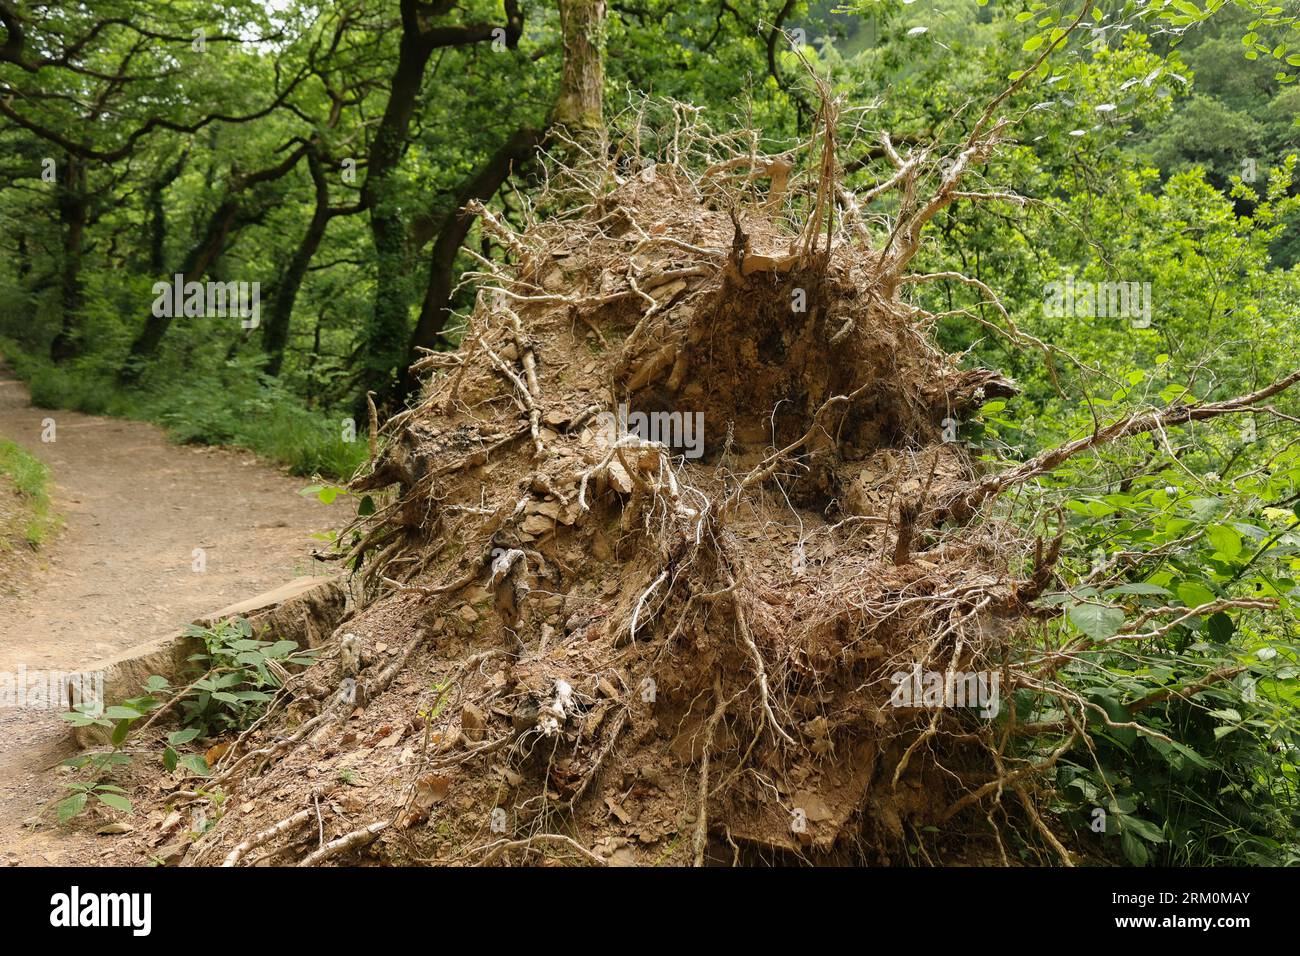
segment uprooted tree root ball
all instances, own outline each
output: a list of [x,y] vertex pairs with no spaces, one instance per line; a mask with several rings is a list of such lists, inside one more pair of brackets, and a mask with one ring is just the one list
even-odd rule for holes
[[[834,163],[833,117],[825,114],[804,180],[787,157],[717,153],[722,139],[700,139],[689,157],[680,136],[657,166],[575,160],[562,188],[587,198],[516,233],[485,208],[475,210],[511,265],[483,258],[480,291],[458,352],[429,354],[418,371],[430,377],[422,402],[385,423],[374,462],[352,486],[381,500],[351,552],[360,606],[258,724],[226,750],[201,790],[172,801],[196,806],[220,792],[221,817],[189,848],[186,863],[636,863],[1007,861],[1013,844],[1067,864],[1071,855],[1042,811],[1041,775],[1056,757],[1025,758],[1010,742],[1035,728],[995,714],[1018,687],[1048,688],[1056,661],[1026,647],[1030,604],[1050,582],[1057,549],[982,508],[1004,487],[1056,464],[1037,460],[1001,476],[983,476],[952,430],[986,399],[1014,394],[1015,385],[993,370],[963,370],[928,337],[929,317],[904,296],[916,282],[973,280],[908,272],[925,223],[957,196],[963,174],[993,151],[1003,125],[982,121],[945,163],[921,148],[903,157],[882,137],[896,173],[867,195],[849,195]],[[861,210],[886,192],[894,198],[884,231]],[[939,701],[915,693],[921,674],[942,676]]]

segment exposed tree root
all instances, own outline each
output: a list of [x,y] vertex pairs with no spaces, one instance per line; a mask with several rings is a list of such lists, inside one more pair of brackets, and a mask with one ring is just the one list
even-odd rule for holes
[[[1261,412],[1300,372],[1242,398],[1137,415],[989,475],[943,424],[1016,387],[995,369],[961,369],[927,337],[928,318],[902,297],[923,281],[957,281],[995,305],[1010,341],[1060,355],[1016,327],[985,284],[957,274],[912,271],[924,226],[956,198],[1019,203],[1012,193],[961,190],[963,175],[992,155],[1011,125],[990,107],[949,154],[879,138],[890,169],[856,196],[841,180],[834,103],[826,102],[802,172],[783,157],[760,157],[749,138],[705,135],[691,111],[675,110],[669,154],[649,178],[594,165],[556,173],[555,191],[584,203],[516,231],[481,207],[474,209],[513,264],[479,256],[484,280],[460,353],[416,363],[430,377],[421,404],[378,427],[377,458],[352,488],[383,494],[346,556],[362,560],[363,606],[325,645],[340,652],[315,664],[223,758],[208,785],[236,801],[273,794],[308,807],[274,823],[228,813],[196,844],[196,857],[237,865],[261,845],[315,866],[361,851],[385,862],[503,863],[549,851],[574,863],[705,863],[728,851],[735,858],[896,861],[926,828],[960,829],[966,840],[921,840],[935,863],[978,844],[980,859],[1007,859],[1007,827],[1066,866],[1074,861],[1044,805],[1052,768],[1084,737],[1088,720],[1130,728],[1060,684],[1059,669],[1088,651],[1156,639],[1191,616],[1268,606],[1263,600],[1151,609],[1110,636],[1044,644],[1025,635],[1058,611],[1039,600],[1054,587],[1062,535],[1036,537],[997,509],[1000,496],[1110,442],[1224,414]],[[931,673],[949,690],[967,674],[996,675],[1004,703],[1022,688],[1057,698],[1061,712],[1035,723],[950,701],[899,698],[900,679]],[[1167,694],[1190,694],[1231,673],[1196,675]],[[284,842],[315,819],[315,840]]]

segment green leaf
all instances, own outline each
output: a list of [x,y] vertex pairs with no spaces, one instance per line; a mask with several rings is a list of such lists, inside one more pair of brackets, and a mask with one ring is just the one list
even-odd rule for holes
[[1101,640],[1114,635],[1124,623],[1125,617],[1123,609],[1087,603],[1080,603],[1071,608],[1068,615],[1071,622],[1079,631],[1096,640]]
[[[1126,706],[1106,692],[1094,692],[1089,695],[1090,699],[1104,710],[1109,721],[1113,724],[1129,723],[1133,719]],[[1131,728],[1105,726],[1103,732],[1109,735],[1125,749],[1131,747],[1137,739],[1137,731]]]
[[1207,620],[1207,626],[1210,636],[1216,643],[1225,644],[1230,641],[1235,630],[1235,625],[1230,616],[1220,611],[1211,615]]
[[1224,502],[1216,498],[1199,497],[1191,499],[1190,504],[1194,514],[1200,519],[1207,520],[1224,510]]
[[1170,742],[1174,750],[1182,754],[1191,762],[1201,769],[1216,769],[1218,765],[1203,757],[1192,748],[1175,740]]
[[1235,558],[1242,550],[1242,539],[1240,533],[1230,526],[1219,524],[1210,526],[1207,530],[1207,537],[1216,552],[1227,558]]
[[1165,588],[1154,584],[1140,582],[1136,583],[1128,583],[1111,588],[1104,592],[1105,596],[1118,594],[1145,595],[1167,597],[1173,597],[1172,592]]
[[1121,833],[1121,845],[1125,856],[1133,866],[1146,866],[1149,861],[1149,853],[1144,844],[1127,830]]
[[73,795],[60,802],[56,808],[57,816],[60,823],[65,824],[78,815],[84,808],[87,801],[87,793],[81,792]]
[[1162,843],[1166,841],[1161,829],[1148,821],[1132,815],[1124,815],[1120,816],[1121,829],[1131,830],[1146,841],[1154,843]]
[[116,748],[121,747],[129,734],[133,720],[120,720],[114,725],[111,735],[111,743]]
[[1207,587],[1197,581],[1185,581],[1175,586],[1175,592],[1180,600],[1189,608],[1198,607],[1213,601],[1216,596]]
[[104,804],[113,809],[129,813],[133,811],[133,806],[130,800],[123,796],[113,793],[108,793],[96,792],[96,797]]
[[199,754],[192,754],[184,756],[180,761],[181,766],[202,777],[209,777],[209,769],[203,756]]
[[60,715],[62,719],[66,720],[75,727],[81,727],[93,725],[108,727],[111,723],[107,720],[102,718],[96,718],[80,712],[67,712]]
[[143,716],[143,712],[130,707],[118,705],[105,709],[103,716],[111,720],[134,719]]

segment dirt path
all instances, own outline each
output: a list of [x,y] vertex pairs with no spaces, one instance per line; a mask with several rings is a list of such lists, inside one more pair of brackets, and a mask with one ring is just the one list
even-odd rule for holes
[[[314,533],[326,530],[334,516],[324,507],[295,493],[308,482],[276,471],[246,453],[169,444],[160,430],[150,424],[31,408],[25,387],[0,365],[0,435],[22,444],[53,469],[52,502],[66,525],[31,566],[9,581],[0,572],[0,672],[79,669],[115,651],[175,632],[200,615],[321,569],[310,557]],[[61,791],[54,774],[43,771],[66,755],[67,727],[52,711],[0,709],[0,863],[46,864],[91,863],[111,849],[83,834],[60,831],[48,820],[35,827],[23,825]],[[55,442],[42,442],[43,419],[55,421]],[[196,549],[201,549],[205,570],[195,571]]]

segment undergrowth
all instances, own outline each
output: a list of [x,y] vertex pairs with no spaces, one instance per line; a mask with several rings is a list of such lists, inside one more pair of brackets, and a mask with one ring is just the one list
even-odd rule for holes
[[63,761],[63,765],[83,775],[63,784],[70,794],[53,806],[60,823],[67,823],[86,809],[92,796],[110,809],[131,813],[135,807],[122,788],[111,782],[118,770],[132,763],[133,753],[125,749],[128,739],[174,709],[182,728],[168,733],[160,762],[167,773],[202,778],[209,776],[209,764],[205,754],[188,747],[198,739],[244,730],[258,719],[290,673],[287,668],[301,668],[314,660],[314,650],[300,650],[293,640],[257,640],[249,620],[234,616],[207,626],[190,625],[185,635],[201,642],[203,648],[187,660],[202,671],[197,678],[178,688],[162,675],[153,675],[147,681],[143,693],[105,708],[102,699],[90,699],[61,716],[75,727],[96,726],[108,731],[110,749],[81,754]]
[[348,480],[368,454],[361,422],[361,440],[356,440],[357,428],[343,411],[308,407],[286,387],[246,362],[230,361],[210,370],[150,374],[139,388],[122,388],[116,383],[113,369],[96,360],[72,361],[57,367],[9,341],[0,340],[0,348],[17,374],[27,383],[33,404],[41,408],[69,410],[152,422],[164,428],[171,440],[184,443],[240,447],[289,468],[294,474]]

